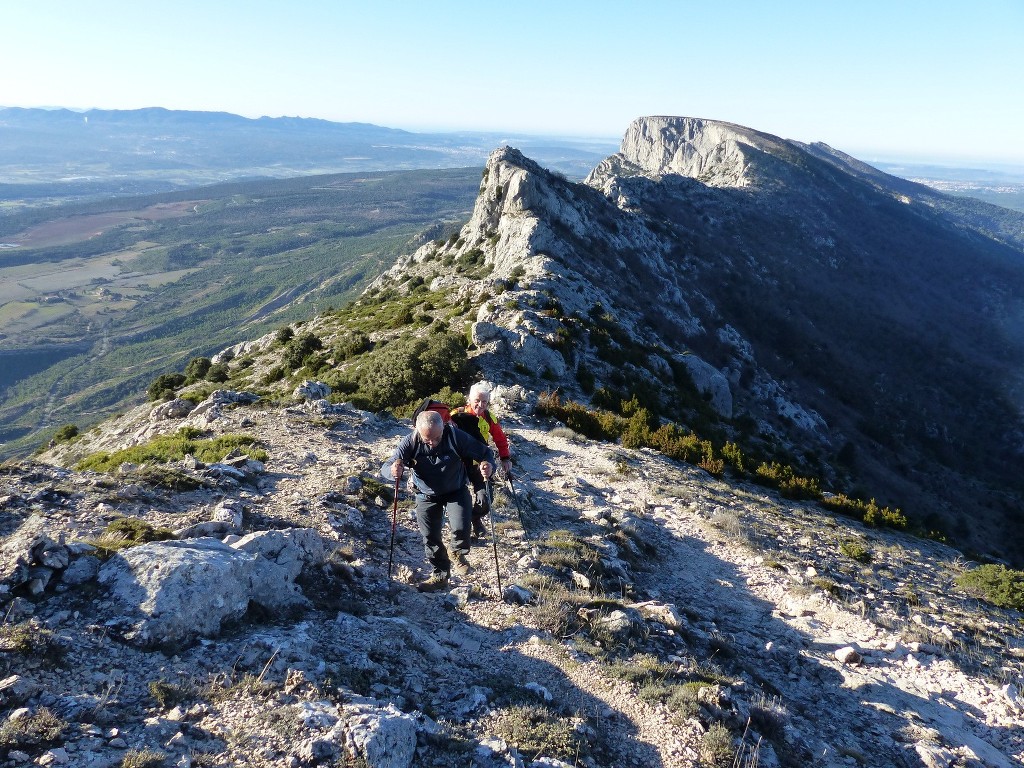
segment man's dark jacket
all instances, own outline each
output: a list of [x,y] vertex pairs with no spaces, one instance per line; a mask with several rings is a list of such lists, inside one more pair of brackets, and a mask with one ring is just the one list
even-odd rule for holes
[[479,462],[486,461],[494,467],[495,463],[494,454],[488,445],[449,424],[445,424],[443,433],[437,447],[432,449],[425,444],[415,429],[401,441],[392,455],[381,468],[381,476],[394,483],[393,463],[400,459],[405,466],[412,469],[414,486],[418,494],[428,497],[443,496],[459,490],[467,485],[467,476],[463,460],[467,459]]

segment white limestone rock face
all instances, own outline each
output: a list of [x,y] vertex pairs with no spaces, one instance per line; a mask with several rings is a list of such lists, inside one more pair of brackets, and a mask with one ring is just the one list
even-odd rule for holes
[[509,330],[489,322],[473,323],[471,330],[473,342],[476,346],[499,355],[509,356],[526,369],[539,372],[548,371],[559,379],[566,374],[567,368],[563,357],[536,337],[527,326]]
[[392,704],[383,707],[361,704],[357,704],[344,707],[346,742],[356,748],[356,753],[362,755],[368,764],[374,768],[407,768],[412,765],[417,745],[416,722],[413,717],[400,711]]
[[588,177],[585,183],[600,187],[612,176],[631,172],[658,179],[670,173],[693,178],[713,187],[744,187],[751,183],[748,153],[781,140],[741,126],[718,121],[686,117],[648,116],[634,120],[626,131],[618,154],[602,162]]
[[211,358],[211,362],[215,364],[223,362],[228,362],[236,358],[246,354],[256,354],[265,350],[273,344],[276,339],[276,330],[254,340],[245,341],[222,350]]
[[293,393],[293,398],[308,401],[316,401],[326,399],[331,393],[331,388],[329,385],[316,381],[305,380],[297,386]]
[[382,707],[367,698],[345,706],[340,710],[313,712],[306,719],[313,727],[331,724],[330,730],[320,734],[301,746],[298,751],[299,758],[309,764],[334,764],[343,755],[357,759],[371,768],[409,768],[413,763],[417,745],[417,720],[399,710],[392,704]]
[[157,406],[151,411],[150,418],[154,421],[183,418],[189,415],[195,407],[195,404],[188,400],[180,398],[175,399]]
[[115,614],[115,624],[131,626],[123,632],[127,640],[141,646],[186,644],[201,636],[216,636],[224,623],[241,618],[252,603],[270,611],[289,610],[307,603],[294,581],[305,563],[323,555],[323,543],[318,548],[311,540],[317,534],[304,529],[294,529],[287,531],[267,531],[244,538],[233,547],[214,539],[154,542],[124,550],[105,563],[98,576],[99,583],[110,588],[109,607]]
[[694,355],[678,355],[675,359],[682,363],[687,369],[694,384],[701,393],[710,397],[709,403],[714,410],[725,418],[732,418],[733,412],[733,401],[728,379],[723,373],[702,359]]

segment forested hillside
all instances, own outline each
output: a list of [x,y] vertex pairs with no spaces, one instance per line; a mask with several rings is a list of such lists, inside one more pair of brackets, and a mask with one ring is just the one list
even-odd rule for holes
[[479,185],[479,169],[329,175],[225,184],[180,192],[32,210],[0,218],[0,238],[7,246],[0,253],[0,346],[6,375],[0,412],[0,455],[11,455],[37,445],[59,424],[95,421],[126,398],[136,397],[161,372],[178,369],[191,357],[209,353],[277,325],[348,300],[400,254],[467,217]]

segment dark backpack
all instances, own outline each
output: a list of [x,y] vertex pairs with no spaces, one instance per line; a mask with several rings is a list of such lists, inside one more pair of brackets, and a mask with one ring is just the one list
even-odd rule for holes
[[450,415],[451,423],[465,432],[473,436],[480,441],[486,443],[486,438],[482,435],[479,425],[479,417],[472,413],[461,409],[458,409]]
[[449,406],[443,402],[435,400],[428,397],[424,399],[414,412],[412,416],[414,425],[419,414],[425,411],[434,411],[440,414],[442,419],[443,423],[447,424],[451,422],[451,411]]

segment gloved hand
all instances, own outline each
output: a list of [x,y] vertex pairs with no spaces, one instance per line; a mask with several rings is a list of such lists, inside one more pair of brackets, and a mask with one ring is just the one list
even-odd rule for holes
[[485,487],[475,492],[474,496],[473,515],[478,518],[488,515],[490,511],[490,495]]

